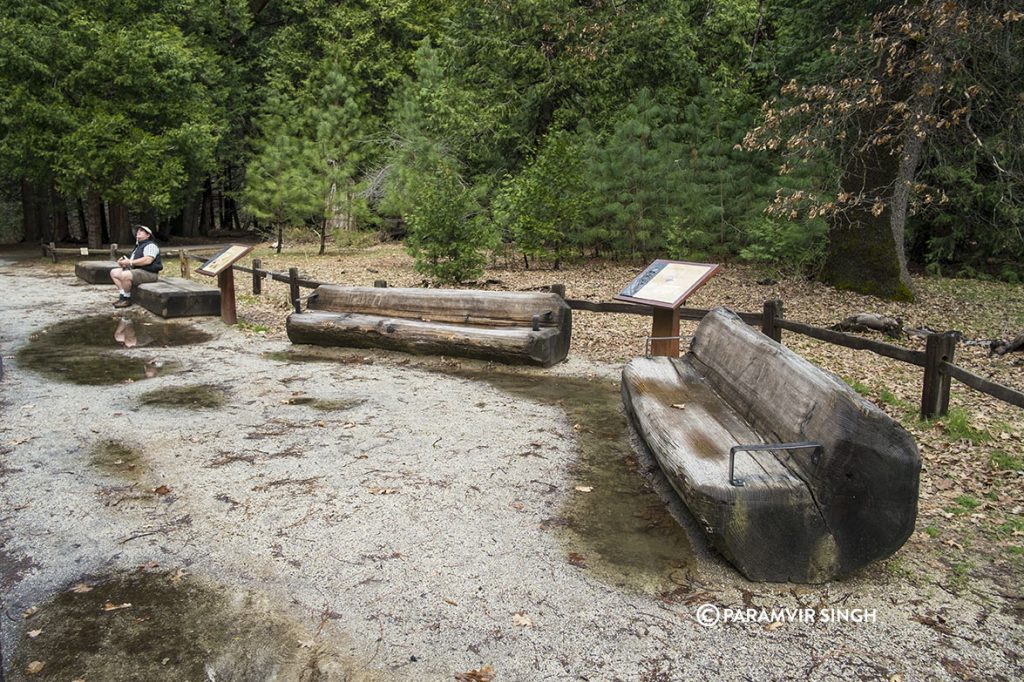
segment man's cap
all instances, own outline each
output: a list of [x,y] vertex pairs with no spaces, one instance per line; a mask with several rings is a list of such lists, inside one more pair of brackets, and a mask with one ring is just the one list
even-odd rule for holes
[[136,226],[136,231],[140,230],[144,230],[146,232],[152,237],[153,233],[152,229],[144,225],[141,225],[141,224]]

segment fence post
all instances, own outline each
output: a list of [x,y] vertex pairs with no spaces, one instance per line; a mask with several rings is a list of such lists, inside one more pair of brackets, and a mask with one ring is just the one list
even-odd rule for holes
[[53,263],[58,263],[58,257],[56,249],[56,244],[52,240],[49,244],[50,253]]
[[762,333],[778,343],[782,342],[782,329],[776,325],[776,320],[783,318],[783,303],[780,299],[764,301],[761,327]]
[[261,295],[262,274],[260,271],[262,266],[261,259],[253,259],[252,264],[252,287],[253,295]]
[[301,309],[300,290],[298,281],[299,275],[298,267],[289,267],[289,290],[290,300],[296,313],[300,313]]
[[942,362],[953,363],[955,354],[956,338],[951,332],[941,334],[929,334],[926,339],[925,362],[921,407],[921,418],[926,419],[944,416],[948,413],[951,380],[950,375],[942,369]]
[[191,275],[189,259],[187,253],[183,248],[179,252],[180,267],[181,275],[184,279],[190,279],[190,273]]

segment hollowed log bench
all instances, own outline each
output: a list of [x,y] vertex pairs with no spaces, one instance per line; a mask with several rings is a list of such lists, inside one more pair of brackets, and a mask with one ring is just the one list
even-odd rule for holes
[[635,428],[690,511],[708,535],[712,543],[748,580],[817,583],[840,577],[900,549],[915,527],[921,461],[914,440],[901,426],[875,406],[862,399],[839,378],[824,371],[749,326],[728,309],[716,308],[703,318],[684,358],[636,358],[623,367],[623,399]]
[[107,284],[114,285],[110,275],[110,271],[119,265],[114,261],[88,260],[86,261],[78,261],[75,266],[75,273],[78,278],[90,284]]
[[135,302],[151,312],[164,318],[172,318],[194,316],[219,316],[221,312],[221,293],[218,288],[196,281],[182,278],[166,277],[154,282],[138,285],[133,288],[133,298]]
[[[154,282],[133,286],[133,301],[157,315],[166,318],[193,316],[220,316],[221,297],[219,288],[188,279],[167,277]],[[119,265],[113,261],[78,261],[75,267],[76,276],[88,283],[113,285],[109,272]]]
[[513,364],[531,364],[547,367],[564,360],[568,352],[571,334],[571,310],[562,298],[552,293],[510,292],[406,288],[348,287],[336,285],[320,285],[307,302],[308,311],[289,315],[286,326],[291,343],[364,348],[380,348],[419,354],[433,354],[475,358]]

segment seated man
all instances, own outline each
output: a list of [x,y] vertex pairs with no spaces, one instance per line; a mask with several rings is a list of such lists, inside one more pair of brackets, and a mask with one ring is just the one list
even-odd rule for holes
[[119,290],[120,295],[118,300],[113,305],[117,308],[125,308],[132,305],[131,295],[133,286],[138,284],[157,281],[159,271],[163,268],[159,248],[153,239],[152,230],[148,227],[139,224],[136,229],[136,235],[137,244],[130,256],[118,258],[119,267],[110,271],[111,278]]

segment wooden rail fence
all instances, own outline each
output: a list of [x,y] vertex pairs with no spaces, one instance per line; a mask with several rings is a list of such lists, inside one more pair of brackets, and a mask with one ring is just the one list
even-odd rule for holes
[[[935,333],[927,335],[925,351],[914,350],[876,340],[785,319],[782,300],[765,301],[761,313],[741,312],[737,313],[748,325],[760,327],[764,334],[781,343],[783,330],[804,335],[828,343],[857,350],[867,350],[882,356],[923,368],[920,414],[926,419],[944,416],[948,411],[952,378],[975,390],[1024,409],[1024,393],[982,377],[954,364],[957,338],[951,333]],[[300,275],[298,268],[291,267],[286,274],[264,269],[259,259],[253,259],[251,268],[235,264],[233,269],[251,274],[253,295],[261,295],[262,280],[266,279],[289,284],[291,302],[298,312],[301,302],[301,288],[314,289],[323,283]],[[653,316],[653,307],[644,305],[614,302],[599,302],[566,298],[566,303],[574,310],[599,313]],[[680,320],[700,321],[710,310],[684,307],[679,309]],[[183,276],[188,277],[188,259],[203,261],[203,257],[182,249],[180,253]],[[551,290],[565,297],[565,285],[551,285]],[[386,287],[387,283],[379,279],[374,285]]]

